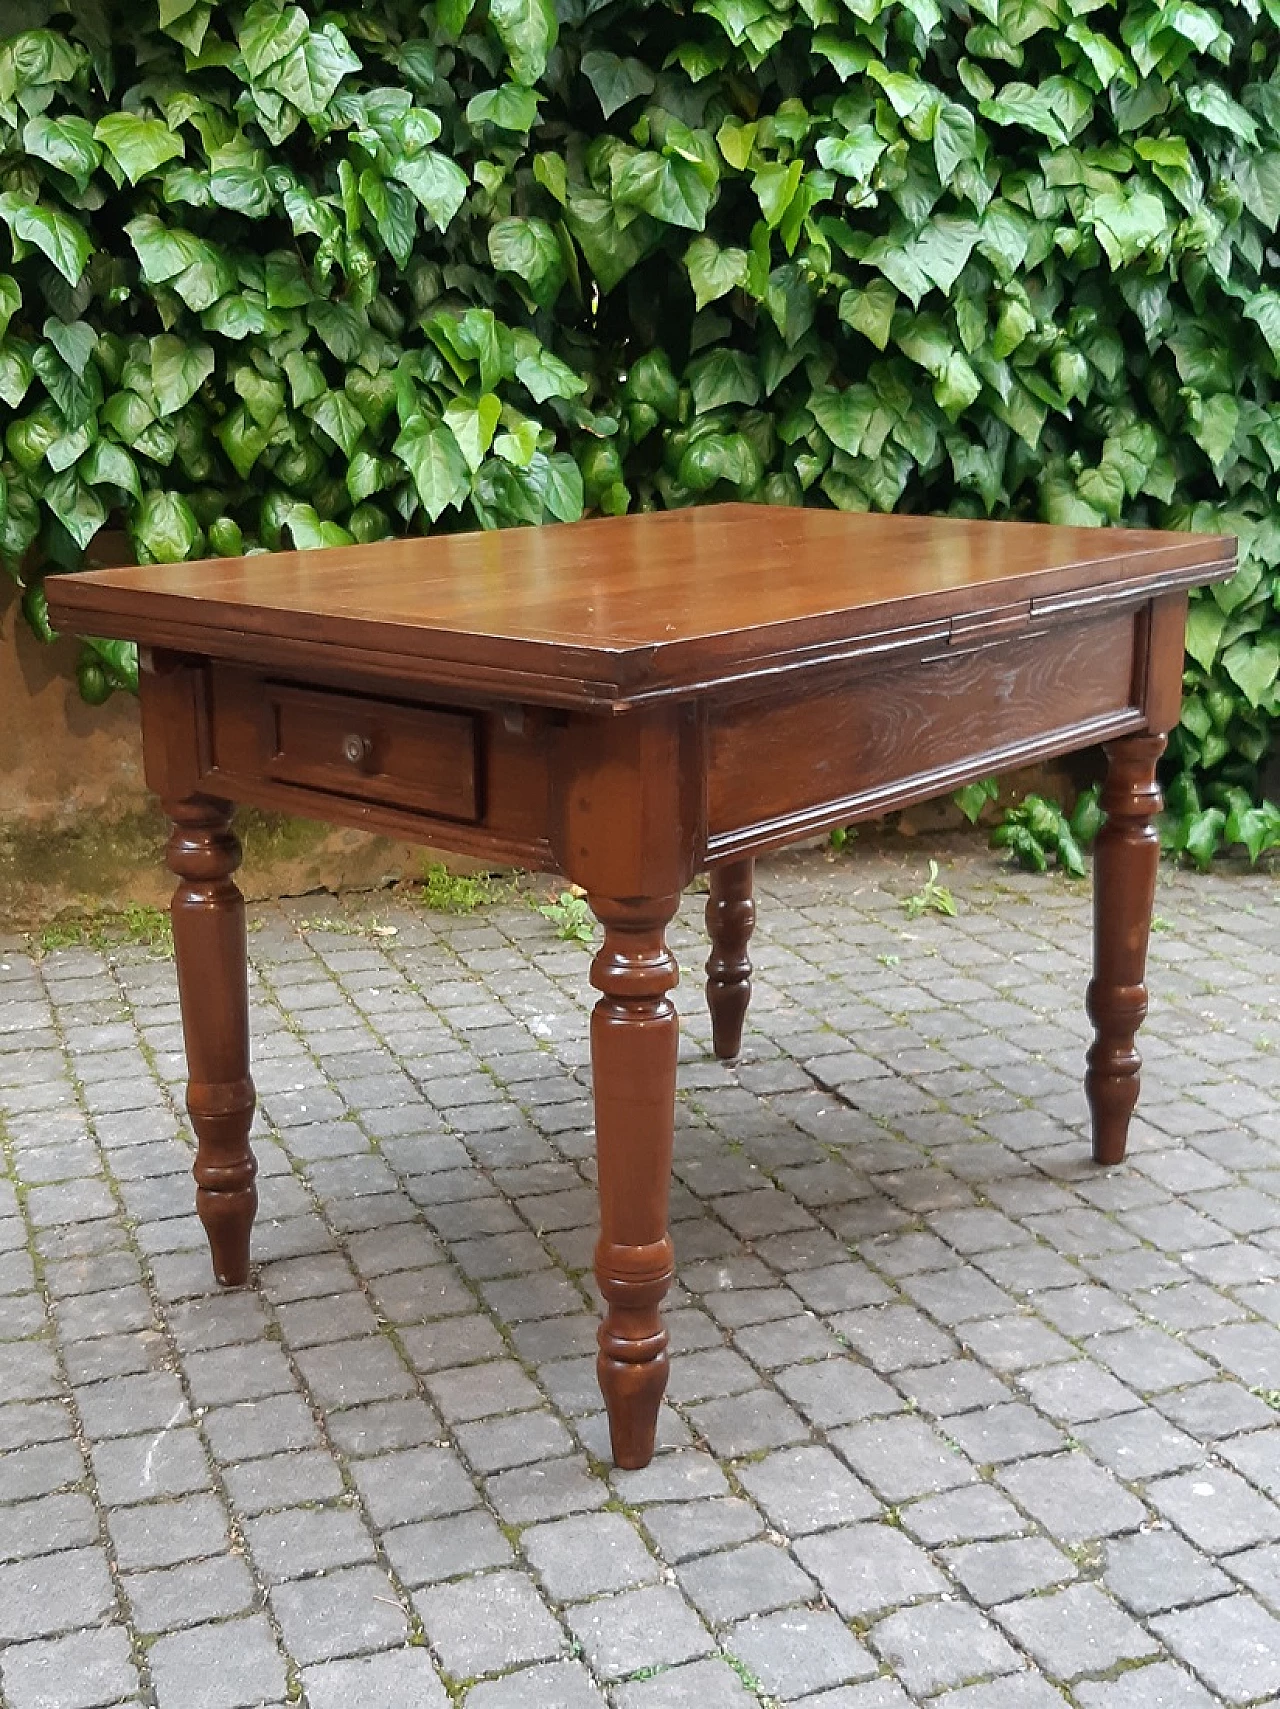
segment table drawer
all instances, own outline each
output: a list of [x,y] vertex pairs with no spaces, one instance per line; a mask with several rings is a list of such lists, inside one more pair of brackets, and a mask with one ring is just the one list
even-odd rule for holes
[[469,712],[448,710],[324,689],[313,689],[267,680],[254,685],[261,697],[259,726],[263,775],[284,783],[465,822],[479,819],[477,716]]

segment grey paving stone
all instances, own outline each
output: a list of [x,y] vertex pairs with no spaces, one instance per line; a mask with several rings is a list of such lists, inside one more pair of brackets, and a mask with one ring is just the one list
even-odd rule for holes
[[1280,1691],[1280,1622],[1251,1596],[1239,1594],[1154,1619],[1151,1626],[1165,1644],[1199,1676],[1209,1689],[1228,1703],[1242,1703]]
[[374,1525],[380,1528],[455,1513],[476,1505],[479,1499],[471,1480],[453,1450],[443,1447],[426,1447],[386,1453],[359,1462],[351,1469],[354,1481]]
[[659,1566],[634,1527],[620,1515],[610,1512],[579,1516],[527,1528],[521,1535],[521,1548],[550,1597],[559,1602],[576,1601],[602,1592],[616,1591],[655,1581],[660,1575]]
[[211,1409],[205,1414],[202,1425],[214,1455],[225,1462],[263,1457],[320,1445],[321,1440],[319,1428],[311,1410],[298,1395],[287,1395]]
[[615,1688],[613,1699],[616,1709],[752,1709],[759,1701],[726,1662],[720,1659],[709,1659],[678,1666],[655,1667],[654,1676],[627,1683]]
[[447,1709],[449,1699],[425,1649],[408,1647],[395,1651],[322,1663],[303,1669],[302,1680],[308,1709]]
[[[483,1681],[471,1687],[465,1698],[466,1709],[526,1709],[530,1705],[555,1705],[557,1709],[604,1709],[605,1699],[580,1663],[570,1661],[549,1663],[522,1669],[493,1680]],[[347,1709],[346,1705],[335,1704],[333,1709]],[[368,1709],[381,1709],[380,1705],[371,1704]]]
[[867,1524],[848,1527],[797,1540],[793,1550],[803,1566],[813,1575],[832,1604],[847,1618],[861,1618],[923,1596],[940,1595],[948,1584],[923,1550],[888,1524]]
[[1151,1503],[1202,1548],[1221,1554],[1280,1538],[1280,1510],[1237,1474],[1220,1466],[1206,1466],[1149,1484],[1147,1493]]
[[238,1516],[247,1517],[308,1502],[332,1501],[341,1496],[344,1488],[341,1470],[333,1459],[322,1451],[305,1451],[273,1456],[267,1459],[244,1462],[226,1468],[223,1475],[230,1504]]
[[109,1614],[115,1600],[104,1553],[96,1547],[51,1554],[0,1568],[0,1642],[10,1643],[68,1632],[75,1628],[93,1626]]
[[621,1678],[642,1668],[669,1666],[705,1655],[715,1646],[703,1623],[673,1587],[663,1586],[639,1588],[579,1605],[569,1610],[565,1619],[595,1673],[606,1680]]
[[994,1610],[994,1616],[1018,1642],[1053,1678],[1069,1681],[1081,1675],[1104,1672],[1120,1663],[1141,1659],[1156,1652],[1157,1646],[1147,1633],[1094,1585],[1079,1585],[1005,1604]]
[[256,1595],[255,1585],[243,1558],[227,1554],[149,1572],[123,1575],[122,1583],[135,1626],[144,1636],[171,1631],[249,1611]]
[[1074,1689],[1080,1709],[1214,1709],[1215,1700],[1185,1671],[1165,1662],[1127,1672],[1115,1680],[1102,1682],[1080,1681]]
[[1143,1480],[1199,1463],[1204,1457],[1204,1445],[1171,1424],[1150,1408],[1081,1425],[1075,1433],[1096,1458],[1125,1480]]
[[1038,1520],[1056,1540],[1070,1545],[1135,1529],[1147,1518],[1146,1508],[1108,1473],[1079,1451],[1028,1460],[996,1470],[996,1481]]
[[763,1509],[774,1526],[790,1536],[878,1516],[880,1502],[828,1449],[815,1444],[777,1451],[742,1467],[739,1474],[743,1487]]
[[687,1595],[707,1621],[716,1626],[807,1600],[815,1594],[815,1583],[779,1546],[761,1539],[703,1556],[682,1565],[676,1574]]
[[569,1647],[565,1635],[542,1601],[529,1579],[519,1572],[501,1571],[417,1592],[413,1598],[429,1640],[447,1670],[461,1679],[559,1656]]
[[486,1494],[501,1518],[510,1524],[523,1525],[595,1509],[605,1505],[609,1497],[608,1487],[593,1476],[586,1463],[576,1456],[503,1472],[487,1481]]
[[973,1481],[976,1475],[974,1467],[922,1419],[906,1416],[868,1422],[833,1431],[831,1439],[843,1458],[886,1502],[895,1503],[925,1494],[931,1494]]
[[199,1494],[123,1508],[108,1514],[108,1525],[117,1562],[123,1570],[143,1570],[171,1565],[220,1553],[228,1547],[227,1516],[220,1502],[212,1495]]
[[902,1398],[886,1381],[846,1357],[796,1365],[776,1372],[773,1380],[804,1416],[820,1427],[826,1428],[879,1415],[895,1413],[902,1409]]
[[804,1608],[786,1610],[742,1622],[725,1637],[725,1647],[743,1663],[768,1694],[787,1700],[846,1682],[865,1679],[876,1672],[876,1661],[836,1615],[828,1611]]
[[359,1514],[348,1507],[297,1508],[271,1513],[246,1522],[244,1528],[258,1572],[270,1583],[366,1561],[373,1557],[374,1543]]
[[927,1693],[1016,1670],[1020,1658],[995,1627],[976,1610],[958,1602],[930,1601],[900,1610],[875,1624],[870,1633],[870,1643],[912,1693]]
[[96,1709],[134,1695],[140,1687],[127,1636],[119,1627],[76,1632],[68,1636],[9,1646],[0,1659],[0,1677],[9,1709]]
[[100,1500],[112,1507],[211,1489],[212,1480],[205,1452],[195,1429],[186,1425],[153,1436],[115,1438],[95,1444],[90,1457]]
[[943,1693],[930,1702],[939,1709],[1062,1709],[1067,1700],[1064,1695],[1039,1676],[1028,1674],[1011,1674],[979,1684]]
[[1227,1576],[1176,1533],[1165,1529],[1139,1532],[1107,1543],[1105,1581],[1114,1596],[1134,1613],[1144,1616],[1207,1600],[1228,1593],[1233,1586]]
[[286,1669],[264,1615],[253,1615],[243,1619],[195,1627],[159,1639],[150,1650],[148,1657],[158,1709],[253,1709],[282,1700],[286,1689]]
[[944,1558],[951,1573],[980,1606],[988,1607],[1061,1584],[1078,1576],[1075,1563],[1046,1538],[1034,1536],[968,1544],[944,1551]]
[[643,1511],[642,1522],[661,1555],[669,1562],[678,1563],[757,1536],[764,1530],[764,1522],[754,1506],[738,1497],[712,1497],[701,1501],[655,1505]]
[[975,1484],[936,1496],[923,1498],[903,1506],[899,1515],[904,1528],[926,1546],[935,1548],[947,1543],[1012,1536],[1026,1529],[1023,1517],[1005,1497],[986,1484]]
[[0,1562],[16,1561],[62,1550],[69,1550],[94,1542],[98,1527],[96,1512],[88,1497],[78,1491],[44,1496],[32,1500],[0,1505]]
[[714,1454],[727,1460],[807,1439],[809,1428],[800,1417],[780,1396],[761,1388],[742,1396],[728,1397],[696,1405],[689,1409],[689,1417],[696,1431],[705,1438]]
[[302,1665],[400,1646],[408,1635],[408,1618],[399,1604],[394,1586],[384,1571],[374,1566],[360,1566],[275,1585],[270,1592],[270,1602],[291,1658]]
[[398,1527],[384,1533],[381,1542],[400,1580],[411,1587],[434,1583],[486,1568],[507,1565],[512,1559],[512,1547],[489,1513],[482,1511],[468,1511],[455,1516]]

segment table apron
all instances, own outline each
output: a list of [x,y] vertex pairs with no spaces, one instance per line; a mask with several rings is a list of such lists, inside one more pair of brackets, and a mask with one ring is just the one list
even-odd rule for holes
[[982,777],[1146,727],[1146,670],[1150,629],[1149,610],[1103,613],[1091,620],[998,638],[979,646],[833,681],[802,697],[710,706],[706,720],[708,855],[710,861],[766,849],[921,800]]

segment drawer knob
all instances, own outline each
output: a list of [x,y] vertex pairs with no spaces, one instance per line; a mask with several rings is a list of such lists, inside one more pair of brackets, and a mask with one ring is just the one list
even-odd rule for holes
[[353,765],[363,765],[368,759],[372,750],[372,742],[368,736],[352,733],[344,737],[342,747],[344,758]]

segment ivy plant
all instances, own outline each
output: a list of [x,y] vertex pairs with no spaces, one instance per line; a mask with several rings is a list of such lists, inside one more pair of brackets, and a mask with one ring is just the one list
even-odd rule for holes
[[[654,0],[368,0],[361,6],[278,0],[7,0],[0,29],[0,547],[36,632],[48,633],[41,577],[78,563],[102,528],[124,528],[139,559],[160,561],[438,530],[534,523],[719,499],[1230,531],[1241,538],[1240,574],[1192,601],[1187,700],[1169,758],[1197,789],[1242,790],[1252,809],[1280,709],[1280,296],[1273,257],[1280,216],[1280,0]],[[102,644],[85,654],[80,681],[94,698],[131,679],[130,649]]]

